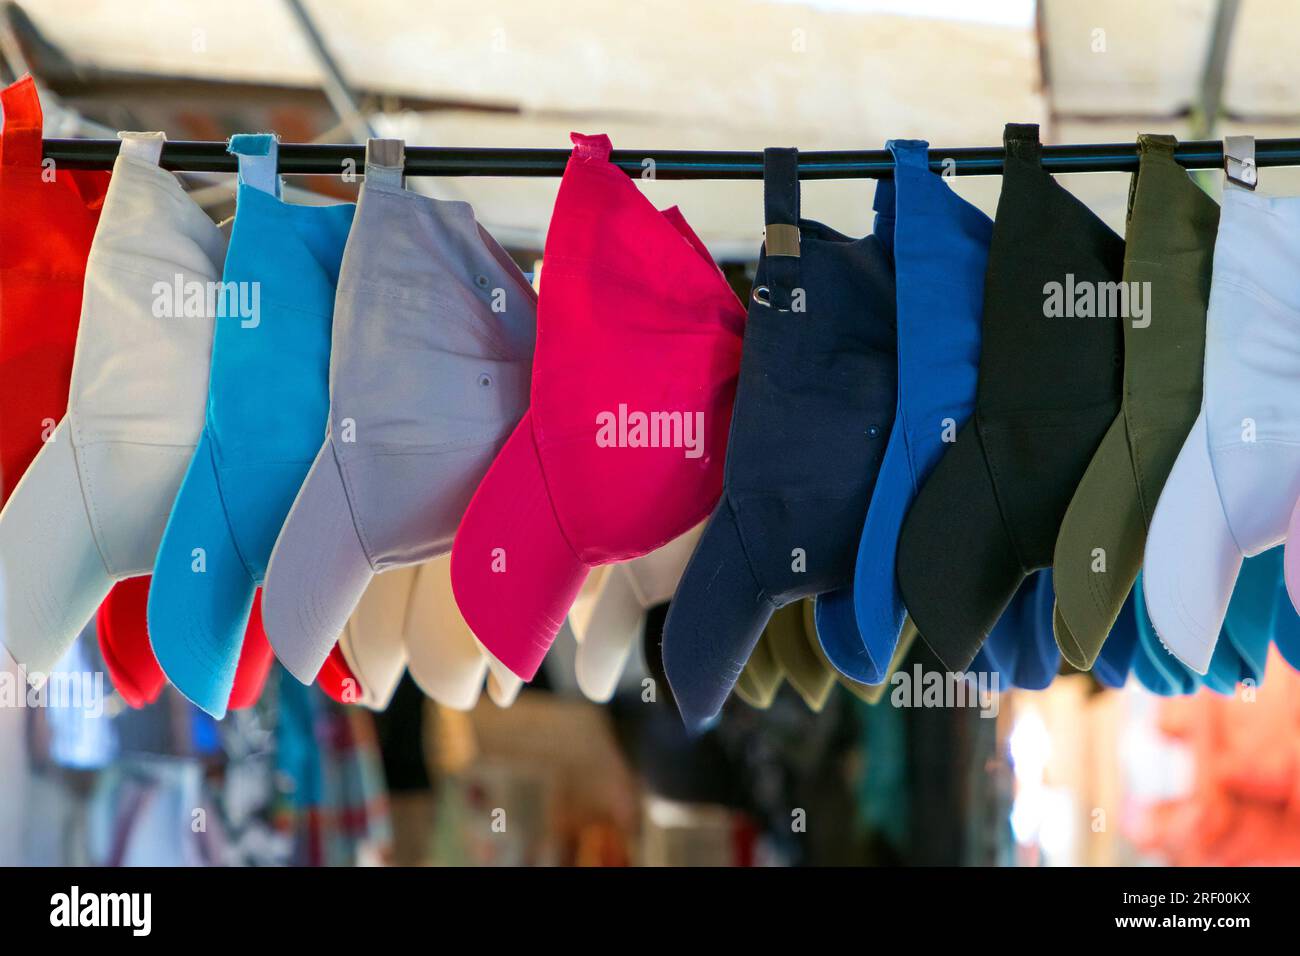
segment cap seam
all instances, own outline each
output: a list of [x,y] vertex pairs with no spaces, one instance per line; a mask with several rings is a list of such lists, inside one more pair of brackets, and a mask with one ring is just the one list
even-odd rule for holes
[[[217,499],[222,511],[222,515],[234,551],[250,581],[256,586],[258,578],[241,549],[229,508],[226,502],[220,468],[217,461],[215,437],[209,434],[207,446],[209,461],[217,494]],[[204,444],[201,436],[199,445],[201,449]],[[204,434],[209,433],[205,425]]]
[[97,509],[95,505],[91,479],[87,471],[83,468],[77,443],[73,439],[73,433],[76,428],[75,420],[68,416],[69,429],[66,437],[73,456],[73,462],[81,492],[83,508],[91,527],[91,537],[105,573],[111,578],[117,578],[116,573],[111,569],[100,540],[103,533]]
[[988,452],[984,439],[983,417],[977,408],[972,414],[971,421],[974,426],[972,432],[977,439],[979,456],[989,480],[999,517],[1018,564],[1018,569],[1024,574],[1024,569],[1028,566],[1024,559],[1014,524],[1010,522],[999,488],[998,470]]
[[330,455],[339,473],[340,481],[343,487],[346,502],[354,529],[361,545],[366,562],[372,573],[378,573],[372,559],[373,549],[370,542],[370,536],[364,527],[364,523],[355,506],[351,492],[352,477],[347,462],[340,457],[335,449],[332,438],[327,438],[326,443],[330,451]]

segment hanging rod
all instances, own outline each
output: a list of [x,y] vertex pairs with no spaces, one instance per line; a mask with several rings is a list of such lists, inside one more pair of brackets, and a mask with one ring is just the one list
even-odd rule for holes
[[[561,175],[570,155],[569,149],[406,147],[406,174],[412,176],[548,177]],[[613,150],[611,161],[632,176],[662,179],[762,179],[762,151]],[[891,178],[894,160],[886,150],[861,151],[812,151],[799,153],[799,174],[801,179]],[[1050,172],[1134,171],[1138,166],[1138,152],[1134,143],[1043,146],[1042,166]],[[362,145],[280,144],[279,173],[337,175],[351,159],[358,173],[363,169],[365,149]],[[238,161],[219,141],[170,141],[165,144],[160,161],[163,168],[180,172],[235,173]],[[110,169],[119,151],[118,139],[45,139],[44,156],[69,169]],[[1002,147],[930,148],[930,167],[937,172],[948,170],[960,175],[996,175],[1002,172],[1004,151]],[[1182,142],[1174,158],[1187,169],[1221,168],[1224,155],[1221,140]],[[1260,139],[1254,143],[1257,167],[1300,165],[1300,139]]]

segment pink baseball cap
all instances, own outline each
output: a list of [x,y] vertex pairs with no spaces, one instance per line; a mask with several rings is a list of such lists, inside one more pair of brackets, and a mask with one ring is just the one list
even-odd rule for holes
[[609,137],[570,134],[575,146],[560,186],[544,252],[529,409],[498,454],[471,501],[454,540],[451,563],[452,590],[465,619],[481,643],[516,675],[530,681],[558,632],[591,567],[636,558],[662,546],[706,519],[719,498],[746,313],[717,266],[676,208],[659,212],[624,172],[610,162]]

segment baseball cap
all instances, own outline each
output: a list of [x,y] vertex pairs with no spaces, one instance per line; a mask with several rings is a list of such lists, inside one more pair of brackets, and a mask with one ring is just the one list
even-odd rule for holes
[[858,546],[853,589],[817,597],[817,631],[827,656],[841,673],[873,685],[882,681],[898,641],[906,611],[896,583],[895,564],[900,528],[917,490],[971,413],[975,399],[984,279],[993,224],[987,215],[965,200],[928,166],[928,143],[916,140],[891,140],[886,144],[894,159],[895,212],[893,246],[897,294],[897,408]]
[[82,301],[84,269],[109,182],[108,172],[57,169],[49,182],[42,164],[43,116],[35,84],[29,74],[0,91],[0,211],[0,375],[0,508],[65,413]]
[[799,216],[798,150],[769,148],[764,152],[765,238],[750,306],[726,462],[723,494],[686,569],[671,606],[664,633],[664,664],[684,721],[693,731],[717,716],[773,612],[781,606],[851,584],[862,525],[895,412],[896,367],[890,190],[877,187],[877,233],[857,240]]
[[411,675],[423,692],[437,703],[456,710],[469,710],[475,706],[486,683],[490,699],[499,706],[508,707],[518,695],[523,683],[480,644],[459,610],[452,589],[450,555],[442,555],[421,566],[414,584],[406,630],[406,643]]
[[737,679],[734,689],[735,695],[748,705],[756,709],[769,709],[784,680],[784,673],[769,642],[766,627]]
[[811,650],[823,669],[835,679],[839,685],[867,704],[876,704],[887,692],[889,679],[900,666],[909,651],[916,634],[914,627],[906,616],[897,642],[885,669],[881,681],[871,684],[855,680],[839,671],[825,654],[816,621],[816,605],[818,599],[804,598],[805,632]]
[[1143,581],[1145,571],[1138,574],[1133,591],[1135,614],[1137,624],[1138,644],[1133,663],[1133,674],[1140,685],[1150,692],[1162,696],[1176,696],[1194,694],[1201,686],[1200,675],[1188,668],[1162,645],[1153,627],[1146,607]]
[[208,378],[206,420],[171,510],[155,560],[148,607],[148,630],[157,660],[178,691],[218,719],[226,712],[255,591],[261,583],[277,534],[320,447],[328,410],[328,367],[335,284],[354,209],[352,205],[297,206],[280,200],[276,140],[269,134],[232,136],[228,149],[238,157],[239,175],[236,210],[222,282],[224,315],[217,317]]
[[202,288],[219,274],[226,244],[219,230],[170,173],[156,165],[164,140],[162,133],[125,133],[87,262],[83,304],[65,416],[31,464],[0,514],[0,609],[3,639],[14,658],[35,676],[48,672],[67,650],[116,581],[150,571],[171,503],[200,431],[213,320],[201,306],[185,312],[187,289]]
[[604,702],[612,698],[633,648],[639,645],[648,608],[670,599],[703,530],[701,525],[644,556],[625,562],[600,566],[590,573],[569,613],[569,622],[578,643],[575,661],[575,673],[579,687],[590,700]]
[[[97,640],[112,684],[130,707],[140,708],[156,702],[166,684],[166,679],[153,654],[146,627],[146,612],[150,581],[150,576],[138,576],[118,582],[100,606],[96,616]],[[260,599],[255,598],[229,703],[231,711],[254,706],[260,698],[274,658],[260,623]]]
[[1278,596],[1279,584],[1284,580],[1284,562],[1283,547],[1279,546],[1244,560],[1232,593],[1219,640],[1216,644],[1204,682],[1206,686],[1220,693],[1232,695],[1239,684],[1262,685],[1264,679],[1269,647],[1273,640],[1275,620],[1279,612],[1290,610],[1279,606]]
[[1059,671],[1060,655],[1052,630],[1052,612],[1054,599],[1053,574],[1050,569],[1041,569],[1023,582],[998,620],[982,647],[988,660],[1011,687],[1040,691],[1050,685]]
[[1135,589],[1131,588],[1113,624],[1091,669],[1091,673],[1102,686],[1117,689],[1124,687],[1133,668],[1135,656],[1138,652],[1138,640]]
[[313,681],[370,580],[384,569],[416,564],[447,552],[470,497],[508,435],[526,411],[536,319],[536,295],[519,268],[477,221],[467,203],[437,200],[403,189],[404,143],[373,138],[367,144],[365,178],[339,276],[330,355],[329,429],[275,543],[266,575],[266,627],[279,660],[304,684]]
[[854,680],[837,671],[825,654],[817,632],[815,602],[809,597],[780,610],[798,607],[802,619],[799,627],[793,627],[793,614],[773,613],[735,684],[734,693],[747,704],[758,709],[768,709],[787,674],[780,659],[790,659],[792,652],[799,661],[803,655],[802,649],[786,647],[781,655],[775,649],[780,642],[778,635],[783,631],[800,634],[816,663],[802,660],[800,674],[789,681],[813,710],[820,710],[829,694],[829,687],[823,687],[827,676],[866,703],[877,703],[888,689],[888,679],[901,665],[915,637],[915,630],[906,619],[885,679],[877,684],[868,684]]
[[1121,278],[1124,242],[1090,210],[1042,169],[1037,125],[1009,123],[1004,134],[1004,171],[986,276],[979,373],[974,413],[923,485],[904,522],[898,546],[897,579],[903,601],[923,638],[947,669],[960,672],[970,664],[1025,575],[1050,566],[1062,517],[1095,451],[1119,410],[1123,348],[1119,318],[1095,315],[1096,290]]
[[544,251],[529,411],[511,435],[472,498],[453,544],[451,572],[455,597],[468,625],[487,649],[521,679],[531,680],[561,627],[591,567],[638,557],[659,548],[701,522],[718,500],[745,314],[722,274],[678,211],[658,212],[627,175],[610,162],[610,138],[573,134],[574,149],[561,182]]
[[783,606],[773,612],[764,630],[764,635],[785,678],[812,711],[819,712],[823,709],[832,689],[836,684],[835,671],[824,664],[824,657],[813,652],[812,645],[818,643],[814,603],[807,598]]
[[1054,553],[1054,578],[1056,590],[1055,636],[1066,659],[1081,671],[1091,668],[1142,564],[1146,532],[1161,490],[1200,407],[1205,325],[1219,207],[1173,158],[1178,142],[1173,136],[1142,135],[1138,138],[1139,170],[1132,183],[1127,221],[1123,287],[1145,297],[1145,308],[1121,317],[1124,348],[1123,393],[1120,409],[1083,475],[1062,521]]
[[1294,609],[1300,614],[1300,499],[1297,499],[1289,521],[1285,549],[1285,585]]
[[[1165,647],[1197,673],[1206,674],[1244,556],[1254,556],[1284,541],[1295,501],[1300,497],[1300,418],[1293,413],[1300,399],[1300,292],[1291,280],[1300,266],[1300,197],[1265,197],[1228,180],[1224,186],[1206,328],[1203,400],[1200,411],[1181,448],[1156,505],[1145,549],[1144,599],[1154,630]],[[1224,143],[1229,160],[1253,154],[1253,139],[1230,136]]]
[[[412,594],[420,566],[414,565],[396,568],[377,574],[371,579],[344,626],[331,656],[341,655],[346,672],[343,685],[350,701],[378,711],[387,709],[407,667],[406,629]],[[321,671],[322,675],[337,668],[328,658]],[[353,684],[345,683],[350,676]]]
[[1274,621],[1274,643],[1282,657],[1294,669],[1300,672],[1300,614],[1297,614],[1285,587],[1279,589],[1279,593]]

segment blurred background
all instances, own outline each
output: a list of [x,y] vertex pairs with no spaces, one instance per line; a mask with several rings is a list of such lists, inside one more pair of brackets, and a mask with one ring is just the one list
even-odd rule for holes
[[[574,677],[575,638],[565,629],[538,680],[506,708],[485,698],[468,712],[437,705],[406,679],[385,712],[342,706],[274,670],[258,703],[216,724],[169,689],[156,704],[133,710],[110,686],[102,708],[0,706],[0,864],[415,865],[1234,864],[1300,862],[1300,695],[1295,672],[1275,654],[1260,685],[1164,700],[1135,684],[1111,691],[1067,667],[1045,690],[1003,689],[989,707],[911,707],[911,690],[871,702],[836,683],[789,674],[769,699],[731,700],[715,730],[689,740],[666,694],[646,692],[663,608],[654,608],[613,701],[586,701]],[[25,0],[0,3],[0,81],[31,72],[41,86],[48,137],[113,137],[118,129],[165,130],[170,139],[221,140],[235,132],[276,131],[284,142],[362,142],[371,135],[403,137],[410,145],[567,147],[569,130],[609,133],[616,148],[743,149],[876,149],[888,138],[925,138],[936,146],[996,146],[1007,121],[1040,123],[1045,143],[1131,142],[1140,131],[1189,138],[1300,136],[1300,8],[1283,0],[807,0],[660,0],[656,3],[399,0]],[[744,296],[762,237],[760,182],[640,182],[656,205],[678,205]],[[530,272],[540,256],[558,179],[416,179],[410,187],[473,204],[480,220]],[[807,182],[802,212],[853,236],[871,230],[872,180]],[[1061,176],[1066,186],[1121,232],[1129,176],[1108,173]],[[233,212],[233,176],[184,174],[183,183],[217,220]],[[356,187],[335,177],[290,177],[292,202],[354,199]],[[1001,179],[959,176],[952,187],[992,215]],[[66,667],[103,671],[92,623]],[[1300,169],[1262,170],[1262,190],[1300,193]],[[902,673],[939,668],[918,642]],[[1217,196],[1220,174],[1197,177]]]

